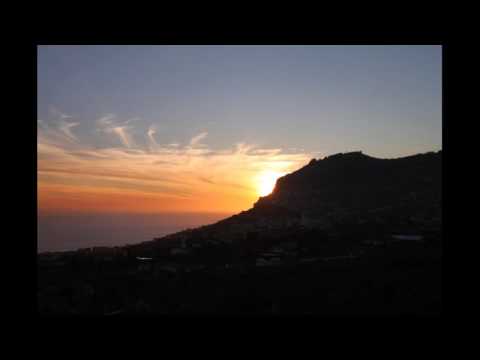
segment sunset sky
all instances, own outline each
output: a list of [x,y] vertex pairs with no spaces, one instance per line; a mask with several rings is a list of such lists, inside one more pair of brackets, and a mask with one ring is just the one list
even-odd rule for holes
[[183,213],[187,212],[234,213],[250,208],[260,195],[267,195],[277,177],[300,168],[310,160],[335,153],[358,150],[375,157],[398,157],[423,152],[440,150],[442,133],[441,46],[38,46],[38,205],[40,214]]

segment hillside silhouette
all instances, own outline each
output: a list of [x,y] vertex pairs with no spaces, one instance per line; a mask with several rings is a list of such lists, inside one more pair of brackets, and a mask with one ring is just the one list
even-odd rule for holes
[[270,204],[280,205],[295,210],[319,214],[325,213],[341,208],[350,211],[369,211],[377,208],[410,202],[416,205],[423,205],[427,202],[441,202],[441,152],[422,154],[395,159],[380,159],[371,157],[358,152],[332,155],[321,160],[313,159],[308,165],[279,179],[272,194],[260,199],[257,205]]
[[[267,232],[274,228],[287,228],[297,225],[302,228],[329,229],[341,224],[355,225],[376,223],[380,226],[388,224],[392,228],[409,232],[421,230],[426,231],[439,226],[441,222],[442,182],[442,152],[438,151],[394,159],[380,159],[371,157],[360,152],[341,153],[326,157],[320,160],[312,159],[309,164],[294,172],[279,178],[271,194],[258,199],[253,208],[212,225],[203,227],[197,230],[212,233],[244,225],[251,231]],[[174,239],[175,235],[166,238]]]
[[379,159],[357,152],[337,154],[320,159],[312,159],[309,164],[294,172],[279,178],[271,194],[258,199],[251,209],[210,225],[184,231],[135,245],[111,248],[91,248],[70,252],[39,255],[39,304],[41,313],[136,314],[234,313],[249,314],[315,314],[324,316],[337,315],[438,315],[441,309],[442,199],[442,151],[392,159]]

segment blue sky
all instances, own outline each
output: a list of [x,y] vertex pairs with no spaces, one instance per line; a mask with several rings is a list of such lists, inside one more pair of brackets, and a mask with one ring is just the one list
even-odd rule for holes
[[442,125],[441,46],[38,46],[38,118],[48,125],[58,124],[58,114],[67,114],[66,120],[74,122],[75,137],[95,148],[123,146],[121,139],[96,132],[97,120],[109,114],[114,114],[118,122],[127,122],[130,139],[139,147],[147,146],[146,134],[153,125],[157,142],[161,144],[187,144],[196,135],[207,131],[206,141],[211,149],[225,149],[237,143],[252,143],[264,148],[279,148],[283,151],[301,151],[322,157],[337,152],[359,150],[376,157],[394,157],[441,149]]

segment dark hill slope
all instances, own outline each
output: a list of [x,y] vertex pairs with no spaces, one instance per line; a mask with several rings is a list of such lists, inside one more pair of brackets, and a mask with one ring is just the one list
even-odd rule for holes
[[255,206],[262,206],[275,205],[309,214],[323,215],[336,210],[353,211],[368,211],[380,208],[398,206],[402,204],[422,208],[440,205],[441,201],[441,185],[442,158],[441,151],[394,159],[380,159],[371,157],[358,152],[332,155],[321,160],[313,160],[306,166],[279,179],[272,194],[259,199]]
[[371,157],[358,152],[332,155],[321,160],[313,160],[307,165],[299,170],[278,179],[274,191],[270,195],[260,198],[252,208],[213,224],[177,233],[131,247],[141,249],[163,247],[179,246],[181,241],[206,243],[210,240],[232,243],[243,243],[253,231],[263,238],[287,236],[287,232],[298,233],[302,229],[315,229],[322,230],[335,229],[343,231],[362,225],[374,227],[388,233],[438,230],[441,225],[442,151],[392,159],[380,159]]

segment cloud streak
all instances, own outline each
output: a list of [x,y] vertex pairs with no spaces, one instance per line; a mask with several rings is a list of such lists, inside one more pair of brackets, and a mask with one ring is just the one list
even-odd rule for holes
[[190,141],[190,146],[193,147],[197,146],[200,142],[202,140],[207,137],[208,133],[209,132],[203,132],[193,137]]
[[71,129],[79,125],[79,123],[75,122],[70,123],[65,121],[61,121],[59,126],[59,130],[69,139],[73,141],[77,141],[77,137],[73,134]]
[[134,146],[134,143],[132,137],[129,132],[132,127],[127,125],[129,122],[137,120],[137,118],[131,119],[124,122],[120,122],[116,121],[116,116],[113,114],[107,114],[97,120],[97,130],[108,134],[112,134],[116,135],[121,142],[125,147],[130,148]]
[[154,136],[157,131],[156,132],[156,127],[153,125],[151,125],[148,130],[147,132],[147,136],[149,144],[150,150],[152,150],[153,151],[158,149],[158,144]]
[[[133,142],[127,130],[131,130],[131,125],[121,122],[111,113],[96,120],[97,131],[114,135],[122,146],[98,148],[81,142],[71,131],[78,123],[67,122],[58,128],[38,127],[38,184],[41,195],[40,208],[46,209],[61,206],[86,209],[93,212],[101,205],[93,199],[104,199],[107,203],[100,206],[106,209],[111,203],[111,210],[116,211],[119,205],[123,211],[139,211],[143,208],[152,211],[224,211],[235,212],[249,208],[258,197],[257,175],[267,170],[283,173],[290,172],[307,163],[312,154],[285,152],[280,149],[259,148],[253,144],[237,143],[228,148],[215,150],[200,142],[208,136],[206,131],[193,137],[187,145],[182,146],[177,143],[160,144],[155,140],[156,128],[152,125],[146,131],[147,144],[142,147]],[[114,197],[122,198],[127,193],[130,200],[138,196],[138,201],[120,201]]]

